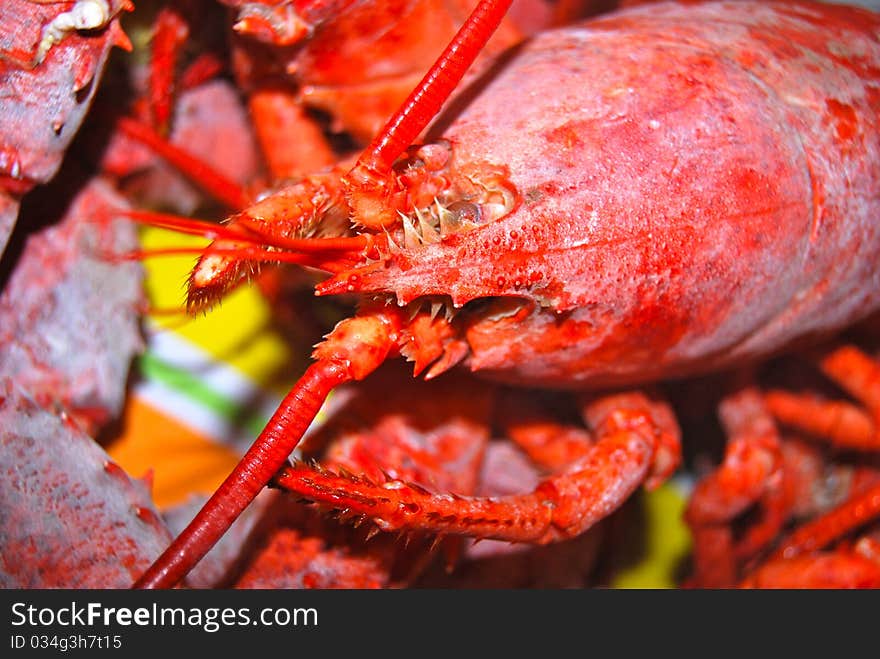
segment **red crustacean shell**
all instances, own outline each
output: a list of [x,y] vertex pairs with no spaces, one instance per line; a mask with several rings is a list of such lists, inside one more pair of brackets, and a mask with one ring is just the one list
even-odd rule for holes
[[518,208],[502,219],[342,273],[317,288],[322,295],[350,290],[393,294],[401,305],[423,296],[448,296],[457,308],[479,298],[511,297],[534,303],[537,310],[523,318],[508,311],[464,313],[472,369],[506,380],[551,386],[597,386],[639,382],[714,369],[741,359],[772,353],[800,337],[834,331],[880,306],[877,178],[880,173],[880,140],[877,133],[880,80],[879,17],[867,11],[794,3],[757,5],[747,12],[731,2],[688,7],[685,23],[680,5],[667,3],[544,34],[527,44],[444,131],[457,162],[505,166],[520,197]]
[[4,428],[0,438],[4,485],[0,492],[0,545],[3,549],[0,565],[0,588],[123,588],[146,567],[170,536],[150,497],[148,484],[131,479],[88,435],[71,423],[66,423],[57,415],[40,407],[11,380],[3,378],[0,382],[0,420]]
[[[98,85],[98,81],[113,45],[131,47],[116,18],[110,20],[106,29],[81,33],[73,31],[42,53],[43,60],[37,65],[43,31],[59,14],[70,9],[74,2],[40,3],[25,0],[4,0],[0,5],[0,22],[4,27],[0,36],[0,85],[5,91],[0,97],[0,238],[0,254],[17,218],[19,197],[37,184],[49,181],[57,172],[64,154],[85,116]],[[112,16],[131,7],[127,0],[116,0],[108,3]]]
[[57,222],[30,236],[0,296],[0,462],[4,468],[0,492],[0,587],[124,587],[145,568],[170,536],[150,498],[148,484],[131,479],[90,437],[110,419],[120,414],[130,360],[142,347],[137,310],[142,301],[141,268],[135,263],[111,263],[102,258],[106,251],[132,249],[136,242],[135,227],[118,214],[126,201],[101,180],[90,180],[69,199],[58,185],[38,203],[27,204],[27,219],[53,220],[52,195],[62,197],[66,210]]
[[[203,308],[249,273],[225,248],[240,249],[238,234],[276,235],[299,261],[335,273],[316,288],[319,295],[355,293],[364,303],[357,315],[338,324],[313,354],[314,360],[240,463],[197,517],[135,585],[170,586],[188,571],[267,480],[308,499],[372,518],[384,530],[417,528],[518,541],[549,542],[578,535],[617,507],[640,484],[665,478],[678,462],[677,428],[664,432],[647,399],[599,398],[585,420],[602,435],[581,462],[543,482],[524,499],[455,501],[394,481],[390,487],[304,466],[279,469],[331,388],[367,377],[387,357],[401,353],[430,378],[460,362],[482,375],[517,384],[577,389],[636,384],[720,369],[748,359],[765,358],[795,342],[833,333],[877,310],[880,297],[874,265],[880,250],[875,189],[880,148],[876,132],[880,18],[871,12],[806,3],[715,2],[703,5],[661,4],[537,36],[458,97],[427,136],[436,143],[415,148],[393,164],[405,145],[377,139],[348,174],[345,166],[304,179],[230,219],[239,230],[207,250],[190,278],[190,307]],[[351,214],[357,238],[333,221]],[[605,426],[609,410],[621,414]],[[289,223],[289,208],[301,209]]]
[[[346,0],[305,0],[292,3],[292,7],[258,7],[260,3],[222,0],[238,10],[239,25],[247,24],[252,35],[275,45],[270,49],[254,50],[247,68],[251,70],[276,66],[297,80],[304,104],[329,112],[336,124],[363,141],[371,139],[410,92],[476,4],[476,0],[371,0],[365,3]],[[484,70],[498,54],[521,40],[522,34],[508,17],[486,46],[475,68]],[[519,0],[518,4],[526,8],[543,6],[533,0]],[[296,20],[284,24],[280,16],[296,16]],[[536,13],[533,22],[544,18]],[[241,56],[239,64],[249,59]]]
[[[877,114],[880,103],[880,18],[864,11],[852,25],[837,10],[796,3],[753,7],[746,15],[733,2],[686,8],[691,18],[721,19],[703,27],[698,20],[682,22],[679,5],[664,5],[541,36],[525,47],[495,76],[434,130],[451,144],[455,165],[503,170],[518,192],[512,214],[471,230],[445,235],[439,243],[382,253],[382,260],[334,276],[318,292],[384,293],[404,304],[428,295],[462,308],[453,321],[467,339],[469,367],[502,380],[556,387],[600,386],[639,382],[715,369],[745,357],[762,357],[803,336],[832,332],[876,310],[880,299],[876,261],[880,251]],[[3,535],[8,556],[31,572],[0,571],[6,585],[50,585],[71,571],[82,585],[127,585],[167,536],[140,484],[133,483],[85,438],[65,436],[73,423],[35,406],[35,395],[8,388],[0,391],[0,410],[16,428],[3,436],[10,465],[44,488],[33,500],[9,486],[5,508],[22,517],[5,516],[3,527],[24,530],[23,538]],[[280,529],[254,563],[249,585],[278,584],[279,572],[301,586],[318,565],[329,577],[312,585],[349,584],[334,571],[353,568],[351,584],[384,585],[387,575],[370,564],[361,564],[298,530]],[[33,526],[50,539],[39,548],[44,557],[76,535],[68,525],[53,528],[42,507],[54,505],[57,492],[65,523],[110,524],[124,518],[129,524],[86,548],[84,560],[75,568],[28,560]],[[206,575],[191,575],[190,586],[223,583],[228,564],[203,562]],[[40,444],[17,426],[40,435],[57,434],[66,442],[59,452]],[[122,537],[122,550],[102,564],[91,555]],[[596,540],[577,538],[570,547],[593,562]],[[827,28],[827,41],[814,43],[803,28],[813,20]],[[88,420],[90,405],[71,404],[56,391],[56,403]],[[2,364],[42,377],[13,351]],[[396,451],[377,421],[375,440]],[[101,508],[96,517],[78,517],[80,506]],[[494,477],[517,473],[505,466]],[[80,465],[69,475],[66,461]],[[79,553],[59,557],[74,563]]]

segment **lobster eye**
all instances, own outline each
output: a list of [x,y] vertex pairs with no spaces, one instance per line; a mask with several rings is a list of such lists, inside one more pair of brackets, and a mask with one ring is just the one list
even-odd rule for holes
[[456,228],[464,228],[470,225],[477,225],[481,223],[482,219],[482,213],[481,209],[478,205],[468,202],[458,201],[449,205],[447,209],[453,215],[449,223]]
[[413,172],[424,169],[426,165],[424,161],[416,156],[401,158],[396,161],[393,166],[393,171],[399,175],[406,175],[407,172]]

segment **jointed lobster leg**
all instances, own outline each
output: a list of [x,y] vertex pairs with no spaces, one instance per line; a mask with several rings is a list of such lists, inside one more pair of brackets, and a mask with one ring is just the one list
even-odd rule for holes
[[[190,146],[186,141],[185,132],[192,121],[184,117],[178,126],[172,125],[175,112],[187,107],[187,101],[179,96],[181,92],[191,92],[190,101],[199,94],[194,89],[207,82],[221,70],[222,64],[217,53],[207,52],[197,57],[178,75],[178,65],[183,49],[193,30],[189,19],[192,12],[189,1],[173,7],[163,7],[154,19],[151,43],[148,81],[139,98],[132,104],[131,115],[118,120],[119,131],[128,138],[146,146],[151,152],[164,160],[203,191],[220,202],[234,209],[242,208],[250,202],[250,195],[236,179],[228,173],[237,169],[226,166],[215,167],[189,150]],[[133,172],[125,139],[115,147],[118,153],[111,157],[109,169],[117,175],[125,176]]]
[[744,588],[835,588],[880,588],[880,563],[854,551],[841,551],[812,555],[807,555],[781,560],[768,562],[746,578],[740,585]]
[[787,558],[824,548],[836,540],[880,517],[880,482],[865,491],[852,497],[841,505],[809,523],[800,527],[785,540],[772,556],[770,560]]
[[782,480],[774,478],[769,481],[758,506],[759,515],[743,531],[734,546],[735,559],[741,564],[752,560],[774,542],[787,521],[798,514],[798,505],[805,506],[810,503],[815,503],[815,486],[822,476],[820,472],[823,465],[819,456],[811,448],[792,438],[784,437],[780,446],[782,463]]
[[172,115],[176,84],[176,66],[179,53],[189,36],[188,25],[176,7],[162,7],[155,20],[151,51],[151,60],[149,82],[149,99],[150,120],[154,128],[161,136],[167,136]]
[[704,587],[726,587],[735,584],[737,570],[732,523],[735,518],[760,501],[767,505],[767,522],[778,530],[784,521],[776,511],[782,476],[782,465],[778,432],[757,391],[749,388],[723,401],[720,410],[721,419],[729,437],[724,460],[717,470],[700,481],[691,498],[684,516],[694,535],[694,584]]
[[[797,442],[780,444],[771,413],[787,424],[806,431],[839,447],[872,450],[877,434],[870,416],[851,404],[774,391],[762,396],[751,390],[724,402],[721,413],[725,425],[733,435],[722,467],[698,485],[686,514],[695,536],[695,583],[702,586],[729,586],[737,582],[741,561],[752,558],[775,537],[794,512],[817,495],[800,483],[789,482],[798,478],[816,479],[822,477],[807,465],[807,474],[800,474],[804,450],[795,450]],[[880,574],[880,564],[844,546],[833,552],[806,554],[820,550],[880,517],[880,491],[874,470],[868,468],[857,471],[851,499],[799,528],[777,548],[768,561],[752,571],[742,585],[765,587],[836,587],[875,585]],[[874,412],[877,408],[878,367],[857,349],[846,347],[831,351],[819,362],[823,371]],[[732,521],[760,501],[763,517],[749,526],[743,538],[734,543]],[[753,418],[744,427],[749,442],[743,445],[733,413]],[[729,516],[725,523],[718,511],[726,509]],[[758,450],[748,454],[745,447]]]
[[266,89],[252,92],[248,102],[251,115],[255,117],[254,128],[271,175],[277,181],[320,170],[333,164],[335,158],[331,148],[319,127],[308,115],[293,91],[282,89]]
[[820,587],[840,588],[859,587],[880,588],[880,556],[877,552],[877,539],[867,536],[856,542],[854,547],[845,546],[834,551],[817,552],[854,530],[880,518],[880,483],[860,494],[856,495],[833,510],[803,526],[789,536],[767,562],[756,569],[741,583],[743,587],[813,588]]
[[503,497],[483,498],[431,493],[420,486],[395,479],[378,484],[360,477],[334,473],[302,465],[285,467],[275,479],[275,484],[307,499],[341,508],[351,515],[366,515],[384,530],[427,531],[522,542],[545,543],[578,536],[620,506],[639,484],[653,476],[666,475],[678,460],[667,453],[670,449],[677,452],[678,429],[662,407],[636,392],[596,399],[585,407],[585,415],[594,430],[596,441],[584,447],[583,455],[560,473],[544,480],[531,493]]
[[766,393],[766,403],[773,415],[782,422],[842,447],[860,450],[880,450],[880,365],[853,346],[844,346],[830,352],[820,360],[819,365],[823,372],[864,405],[866,411],[844,401],[829,401],[817,397],[777,390]]
[[154,21],[150,50],[148,86],[146,93],[146,112],[138,112],[162,137],[168,137],[178,93],[193,89],[213,78],[222,71],[223,65],[217,53],[208,51],[195,56],[178,75],[179,64],[192,31],[192,21],[201,8],[189,0],[183,0],[172,6],[165,6],[160,9]]

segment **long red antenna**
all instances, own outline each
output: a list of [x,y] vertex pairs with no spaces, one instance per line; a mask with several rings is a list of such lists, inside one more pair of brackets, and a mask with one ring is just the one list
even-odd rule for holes
[[[383,323],[374,320],[373,328],[367,335],[376,335],[375,342],[381,349],[378,354],[367,345],[359,345],[348,356],[335,354],[332,342],[325,342],[329,354],[321,354],[294,387],[238,465],[188,526],[133,586],[137,588],[172,587],[190,571],[221,537],[285,462],[297,444],[329,392],[343,382],[360,379],[383,361],[393,342],[390,334],[379,337]],[[362,156],[346,180],[368,195],[384,189],[394,161],[412,142],[439,110],[497,27],[510,5],[511,0],[481,0],[468,19],[417,87]],[[354,362],[369,362],[369,368],[354,368]]]
[[255,442],[236,467],[187,527],[143,575],[134,583],[133,588],[171,588],[185,576],[213,546],[263,488],[269,480],[284,464],[332,389],[339,384],[351,379],[349,371],[337,362],[318,361],[311,366],[286,397]]
[[416,87],[360,157],[355,167],[381,173],[389,172],[395,159],[409,147],[442,107],[499,25],[511,4],[512,0],[481,0],[446,48]]

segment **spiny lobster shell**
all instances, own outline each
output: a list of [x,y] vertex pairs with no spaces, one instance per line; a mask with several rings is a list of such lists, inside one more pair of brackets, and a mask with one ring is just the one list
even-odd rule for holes
[[520,197],[518,207],[503,219],[335,276],[318,289],[324,294],[349,290],[392,294],[402,305],[422,296],[448,296],[456,307],[481,298],[512,297],[534,302],[536,311],[514,321],[511,313],[463,312],[472,368],[505,380],[552,386],[592,386],[630,383],[708,370],[776,351],[800,337],[834,331],[880,306],[880,226],[878,109],[880,105],[880,16],[869,11],[804,3],[756,4],[745,12],[740,1],[695,6],[656,5],[539,36],[517,53],[442,133],[452,144],[455,162],[506,166]]

